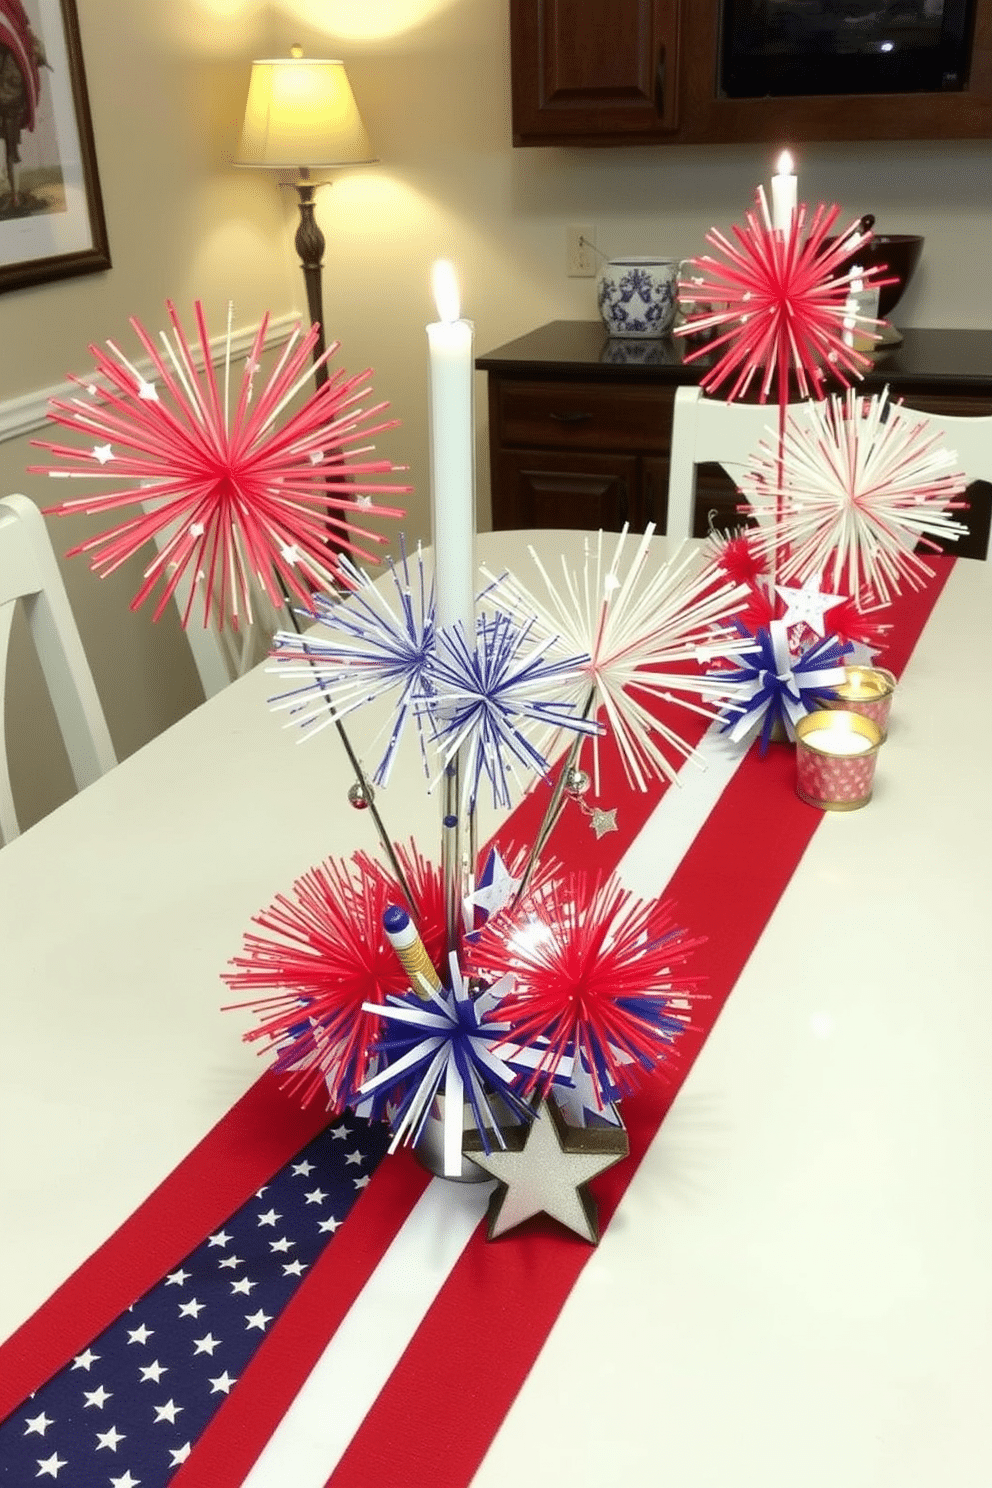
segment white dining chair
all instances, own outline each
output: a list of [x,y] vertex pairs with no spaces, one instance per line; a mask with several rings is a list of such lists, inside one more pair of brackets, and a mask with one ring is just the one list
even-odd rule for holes
[[[926,412],[919,415],[933,430],[942,432],[944,445],[955,454],[955,468],[964,473],[969,487],[976,481],[992,484],[992,415],[960,416]],[[992,524],[986,538],[984,558],[987,560],[992,549]],[[963,521],[968,522],[968,512],[958,513]],[[969,556],[981,556],[974,549]],[[907,414],[917,411],[907,407]],[[952,543],[948,551],[955,551]]]
[[59,725],[77,788],[82,790],[118,763],[43,516],[33,502],[17,493],[0,500],[0,841],[7,843],[20,833],[12,794],[3,729],[8,650],[15,605],[22,604]]
[[[692,536],[693,526],[696,468],[701,463],[718,463],[738,485],[750,460],[762,441],[777,437],[778,405],[731,402],[705,396],[697,386],[678,387],[675,397],[670,450],[667,520],[666,533],[679,541]],[[805,404],[790,405],[789,417],[802,417]]]
[[[213,620],[204,625],[202,596],[194,601],[185,633],[206,700],[210,698],[248,671],[268,654],[275,631],[288,623],[286,608],[275,610],[256,579],[250,579],[252,606],[252,620],[234,629],[228,619],[222,628]],[[173,596],[181,618],[187,613],[194,577],[185,570],[177,582]],[[170,542],[175,530],[173,525],[157,531],[153,540],[160,551]],[[151,498],[141,503],[146,513],[155,510],[157,503]]]
[[[692,535],[696,466],[702,463],[719,463],[738,484],[762,441],[775,441],[779,416],[777,406],[734,403],[704,396],[698,387],[680,387],[676,393],[671,437],[667,532],[679,540]],[[976,481],[992,482],[992,416],[957,416],[919,412],[919,416],[942,433],[946,447],[956,453],[957,467],[965,473],[969,483]],[[808,401],[790,404],[787,415],[794,422],[807,416],[811,405]]]

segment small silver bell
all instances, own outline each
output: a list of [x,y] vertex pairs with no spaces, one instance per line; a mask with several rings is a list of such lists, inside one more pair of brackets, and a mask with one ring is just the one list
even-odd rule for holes
[[363,785],[361,781],[356,781],[348,789],[348,800],[353,808],[360,811],[367,809],[374,799],[374,792],[371,785]]
[[579,768],[571,767],[565,772],[564,787],[565,792],[571,799],[579,799],[588,792],[591,782],[588,772]]

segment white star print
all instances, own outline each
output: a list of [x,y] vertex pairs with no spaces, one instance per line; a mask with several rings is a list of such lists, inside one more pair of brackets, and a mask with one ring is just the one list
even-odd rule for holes
[[38,1470],[37,1477],[48,1476],[56,1479],[61,1468],[67,1465],[67,1460],[60,1459],[55,1452],[48,1459],[38,1460]]
[[110,1479],[111,1488],[138,1488],[141,1480],[134,1478],[128,1470],[122,1477]]
[[191,1442],[187,1442],[181,1447],[176,1449],[172,1449],[170,1454],[172,1459],[169,1465],[170,1467],[179,1466],[189,1458],[191,1451]]
[[303,1160],[299,1163],[293,1164],[291,1170],[292,1174],[298,1176],[308,1176],[314,1169],[314,1165],[307,1160]]
[[34,1434],[44,1437],[46,1431],[48,1427],[54,1424],[54,1418],[48,1418],[44,1410],[40,1415],[33,1418],[27,1418],[25,1426],[25,1435]]
[[335,1140],[341,1140],[347,1138],[351,1133],[353,1129],[342,1123],[330,1129],[330,1136]]
[[247,1330],[256,1329],[264,1332],[266,1324],[272,1320],[271,1316],[265,1314],[263,1310],[259,1309],[256,1313],[249,1315],[245,1315],[246,1323]]
[[206,1353],[212,1357],[212,1355],[216,1348],[220,1346],[221,1340],[214,1338],[211,1332],[202,1338],[194,1341],[195,1345],[195,1354]]
[[223,1258],[218,1264],[219,1269],[232,1269],[244,1264],[243,1259],[234,1255]]
[[113,1392],[110,1392],[102,1385],[92,1392],[84,1392],[83,1396],[84,1402],[84,1408],[94,1407],[102,1409],[107,1401],[112,1397]]
[[318,1227],[319,1232],[333,1234],[340,1226],[341,1222],[333,1216],[330,1216],[320,1223]]
[[346,1155],[345,1160],[346,1165],[361,1165],[364,1160],[365,1156],[361,1151],[356,1149],[356,1150]]
[[275,1211],[273,1207],[267,1211],[258,1215],[257,1219],[260,1226],[274,1226],[282,1216]]
[[176,1285],[183,1286],[190,1277],[192,1275],[181,1268],[165,1277],[165,1285]]
[[250,1292],[259,1284],[251,1280],[246,1276],[239,1279],[231,1283],[232,1294],[242,1294],[246,1296],[250,1295]]
[[175,1424],[177,1415],[183,1411],[184,1407],[177,1405],[171,1397],[166,1403],[155,1408],[155,1424],[166,1420],[171,1424]]
[[152,1364],[140,1368],[140,1378],[142,1382],[152,1381],[159,1384],[162,1375],[168,1371],[168,1367],[160,1365],[156,1359]]
[[356,1189],[361,1190],[368,1186],[370,1182],[370,1175],[365,1175],[361,1177],[353,1180]]
[[142,1324],[138,1329],[128,1331],[128,1341],[129,1345],[133,1343],[145,1344],[154,1331]]
[[287,1276],[294,1275],[298,1277],[302,1275],[306,1267],[300,1260],[295,1260],[283,1266],[282,1271],[282,1275]]
[[97,1450],[107,1448],[115,1453],[119,1443],[125,1439],[126,1435],[117,1431],[116,1427],[112,1426],[108,1431],[101,1433],[97,1433]]
[[208,1238],[208,1243],[210,1247],[218,1246],[223,1247],[227,1245],[233,1237],[222,1230],[213,1235]]
[[210,1379],[211,1389],[211,1393],[224,1392],[226,1395],[237,1381],[235,1376],[233,1379],[226,1370],[220,1377]]
[[200,1312],[205,1309],[205,1304],[200,1303],[196,1298],[192,1298],[189,1302],[180,1305],[178,1312],[179,1317],[188,1317],[197,1318]]
[[92,1364],[98,1360],[100,1356],[95,1354],[91,1349],[87,1348],[87,1350],[74,1358],[71,1368],[74,1370],[80,1368],[87,1370],[91,1368]]
[[327,1197],[327,1194],[319,1188],[305,1193],[305,1199],[308,1204],[322,1204]]
[[285,1236],[278,1240],[269,1242],[271,1252],[276,1253],[280,1252],[286,1253],[295,1245],[295,1241]]

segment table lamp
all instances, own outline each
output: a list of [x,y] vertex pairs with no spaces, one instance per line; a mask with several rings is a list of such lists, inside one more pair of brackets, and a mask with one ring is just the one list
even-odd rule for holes
[[[325,350],[321,278],[325,239],[314,217],[314,198],[317,186],[325,183],[311,180],[311,170],[325,170],[347,165],[370,163],[376,158],[341,61],[305,58],[299,45],[292,46],[290,58],[254,60],[236,164],[245,167],[295,171],[294,184],[299,198],[300,221],[294,240],[303,267],[310,319],[321,328],[313,356],[316,362]],[[315,376],[319,385],[327,380],[327,365],[320,365]]]

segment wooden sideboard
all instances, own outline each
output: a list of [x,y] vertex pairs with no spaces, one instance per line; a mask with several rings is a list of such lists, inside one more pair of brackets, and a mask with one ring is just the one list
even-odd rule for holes
[[[706,357],[686,366],[683,359],[693,344],[680,338],[623,341],[607,338],[600,321],[554,321],[475,360],[488,379],[493,529],[551,527],[617,530],[626,521],[639,530],[650,520],[665,531],[671,420],[676,387],[697,382],[708,364]],[[903,344],[877,355],[861,386],[872,392],[888,385],[892,395],[924,411],[961,415],[992,414],[992,331],[917,329],[905,331]],[[695,533],[703,536],[710,525],[726,527],[740,522],[734,485],[718,466],[701,466],[697,479]],[[972,487],[971,543],[957,545],[956,552],[985,554],[992,487]]]

